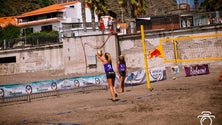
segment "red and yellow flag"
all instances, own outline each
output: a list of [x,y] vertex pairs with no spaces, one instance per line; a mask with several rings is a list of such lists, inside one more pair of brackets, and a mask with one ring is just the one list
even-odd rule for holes
[[154,57],[158,57],[163,58],[163,52],[162,47],[163,46],[159,45],[151,52],[149,50],[149,59],[153,58]]

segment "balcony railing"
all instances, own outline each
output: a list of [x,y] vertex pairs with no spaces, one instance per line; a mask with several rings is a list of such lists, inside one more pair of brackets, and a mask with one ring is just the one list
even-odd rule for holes
[[18,26],[22,26],[33,25],[44,23],[54,22],[59,21],[62,19],[60,18],[57,17],[53,18],[43,19],[39,20],[29,21],[22,22],[24,21],[18,22]]

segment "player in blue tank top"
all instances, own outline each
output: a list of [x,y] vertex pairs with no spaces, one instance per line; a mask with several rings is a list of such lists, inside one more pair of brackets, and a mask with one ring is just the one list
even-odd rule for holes
[[122,92],[124,92],[124,82],[126,77],[127,71],[127,69],[125,59],[123,55],[121,55],[120,54],[119,59],[117,63],[118,72],[119,78],[119,90],[120,94]]
[[112,64],[108,63],[106,64],[104,64],[104,68],[105,72],[114,72],[113,67],[112,69]]
[[97,55],[96,55],[98,59],[100,59],[104,66],[104,70],[106,74],[107,80],[110,90],[111,95],[112,97],[112,101],[116,101],[117,93],[116,95],[115,86],[115,79],[116,75],[113,69],[112,65],[111,56],[110,54],[106,52],[103,57],[102,54],[98,54],[97,52]]

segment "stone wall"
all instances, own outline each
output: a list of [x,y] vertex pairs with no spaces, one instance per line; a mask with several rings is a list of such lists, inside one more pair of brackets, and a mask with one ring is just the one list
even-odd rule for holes
[[[144,55],[142,47],[141,34],[139,33],[137,34],[125,35],[121,36],[111,35],[99,35],[76,37],[63,38],[63,44],[55,45],[51,45],[39,47],[34,47],[17,49],[9,50],[0,50],[0,58],[9,57],[16,57],[16,62],[10,63],[0,63],[0,75],[14,74],[19,73],[40,71],[47,70],[61,70],[65,74],[73,74],[73,73],[81,75],[96,74],[104,73],[102,63],[97,59],[95,55],[98,50],[111,53],[113,66],[116,70],[116,62],[119,54],[125,55],[126,62],[129,70],[133,71],[136,70],[145,68],[144,63]],[[208,40],[204,36],[212,34],[222,34],[222,25],[214,25],[216,26],[200,27],[193,28],[187,29],[173,30],[167,31],[145,31],[145,37],[146,51],[150,50],[151,51],[155,49],[160,43],[161,39],[173,38],[188,37],[203,36],[203,38],[184,40],[178,41],[178,50],[180,59],[191,59],[195,57],[201,57],[202,53],[205,54],[204,58],[207,57],[213,60],[196,60],[184,62],[167,62],[162,58],[156,57],[148,60],[148,64],[149,68],[160,67],[164,66],[168,67],[174,65],[181,65],[200,64],[204,63],[211,64],[222,64],[222,42],[221,37],[216,37],[212,39]],[[163,46],[165,58],[170,60],[175,54],[172,50],[174,49],[171,43],[169,46],[168,43],[164,42]]]
[[68,38],[63,41],[63,45],[64,63],[64,68],[65,74],[69,74],[73,73],[80,74],[95,74],[103,73],[103,66],[101,62],[95,56],[98,50],[102,50],[102,53],[107,52],[111,53],[113,63],[113,67],[116,68],[116,63],[115,65],[117,54],[117,44],[116,36],[114,35],[99,35],[97,36],[90,36],[80,37]]
[[62,45],[50,45],[48,46],[41,47],[35,48],[31,47],[27,48],[16,49],[8,50],[1,50],[0,53],[0,58],[9,57],[15,57],[16,61],[15,62],[7,63],[1,63],[0,66],[0,75],[16,74],[17,73],[32,72],[46,70],[53,70],[60,69],[64,69],[63,52]]
[[[177,41],[178,45],[177,45],[179,59],[190,59],[192,60],[181,62],[166,62],[163,58],[157,57],[152,58],[148,60],[148,64],[149,68],[160,67],[164,66],[167,67],[174,65],[178,65],[182,66],[184,65],[201,64],[205,63],[210,64],[222,64],[222,36],[209,39],[205,38],[205,36],[218,34],[222,35],[222,25],[215,25],[217,26],[205,27],[199,27],[187,29],[178,30],[164,31],[153,31],[145,32],[145,39],[147,58],[148,56],[148,51],[154,50],[160,43],[161,39],[173,38],[188,37],[192,37],[192,38],[184,40]],[[127,67],[133,70],[138,69],[145,69],[144,60],[144,55],[142,45],[141,34],[135,34],[130,36],[119,36],[120,51],[126,58]],[[169,46],[167,42],[163,42],[163,46],[164,54],[165,58],[169,59],[175,57],[174,48],[172,41]],[[196,58],[201,58],[213,58],[208,60],[193,60]],[[203,38],[196,39],[195,36],[202,36]]]

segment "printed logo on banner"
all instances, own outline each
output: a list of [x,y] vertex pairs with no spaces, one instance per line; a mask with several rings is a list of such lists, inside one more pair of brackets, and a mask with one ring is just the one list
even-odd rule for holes
[[51,89],[54,91],[58,90],[57,89],[57,83],[56,82],[52,82],[51,85]]
[[27,94],[31,94],[32,92],[32,87],[29,85],[28,84],[25,88],[25,90]]
[[61,86],[63,89],[70,88],[71,88],[73,82],[68,80],[64,80]]
[[164,78],[164,73],[162,72],[165,72],[161,69],[151,69],[150,74],[151,77],[155,80],[163,80]]
[[212,118],[215,118],[215,116],[210,113],[212,112],[208,111],[202,111],[201,115],[197,115],[199,116],[196,118],[200,118],[200,124],[203,125],[212,125],[213,121],[212,122]]
[[4,97],[4,89],[1,88],[0,91],[0,97]]
[[100,79],[99,78],[95,78],[95,84],[98,85],[100,84]]
[[43,84],[41,86],[41,83],[37,89],[36,87],[37,92],[45,92],[49,91],[49,88],[47,88],[51,85],[49,84],[51,83],[47,84],[47,86]]
[[192,76],[205,74],[209,74],[209,68],[207,64],[204,64],[200,65],[196,65],[188,66],[184,66],[184,71],[185,69],[186,76]]
[[74,87],[79,87],[80,85],[80,84],[79,80],[74,80]]

